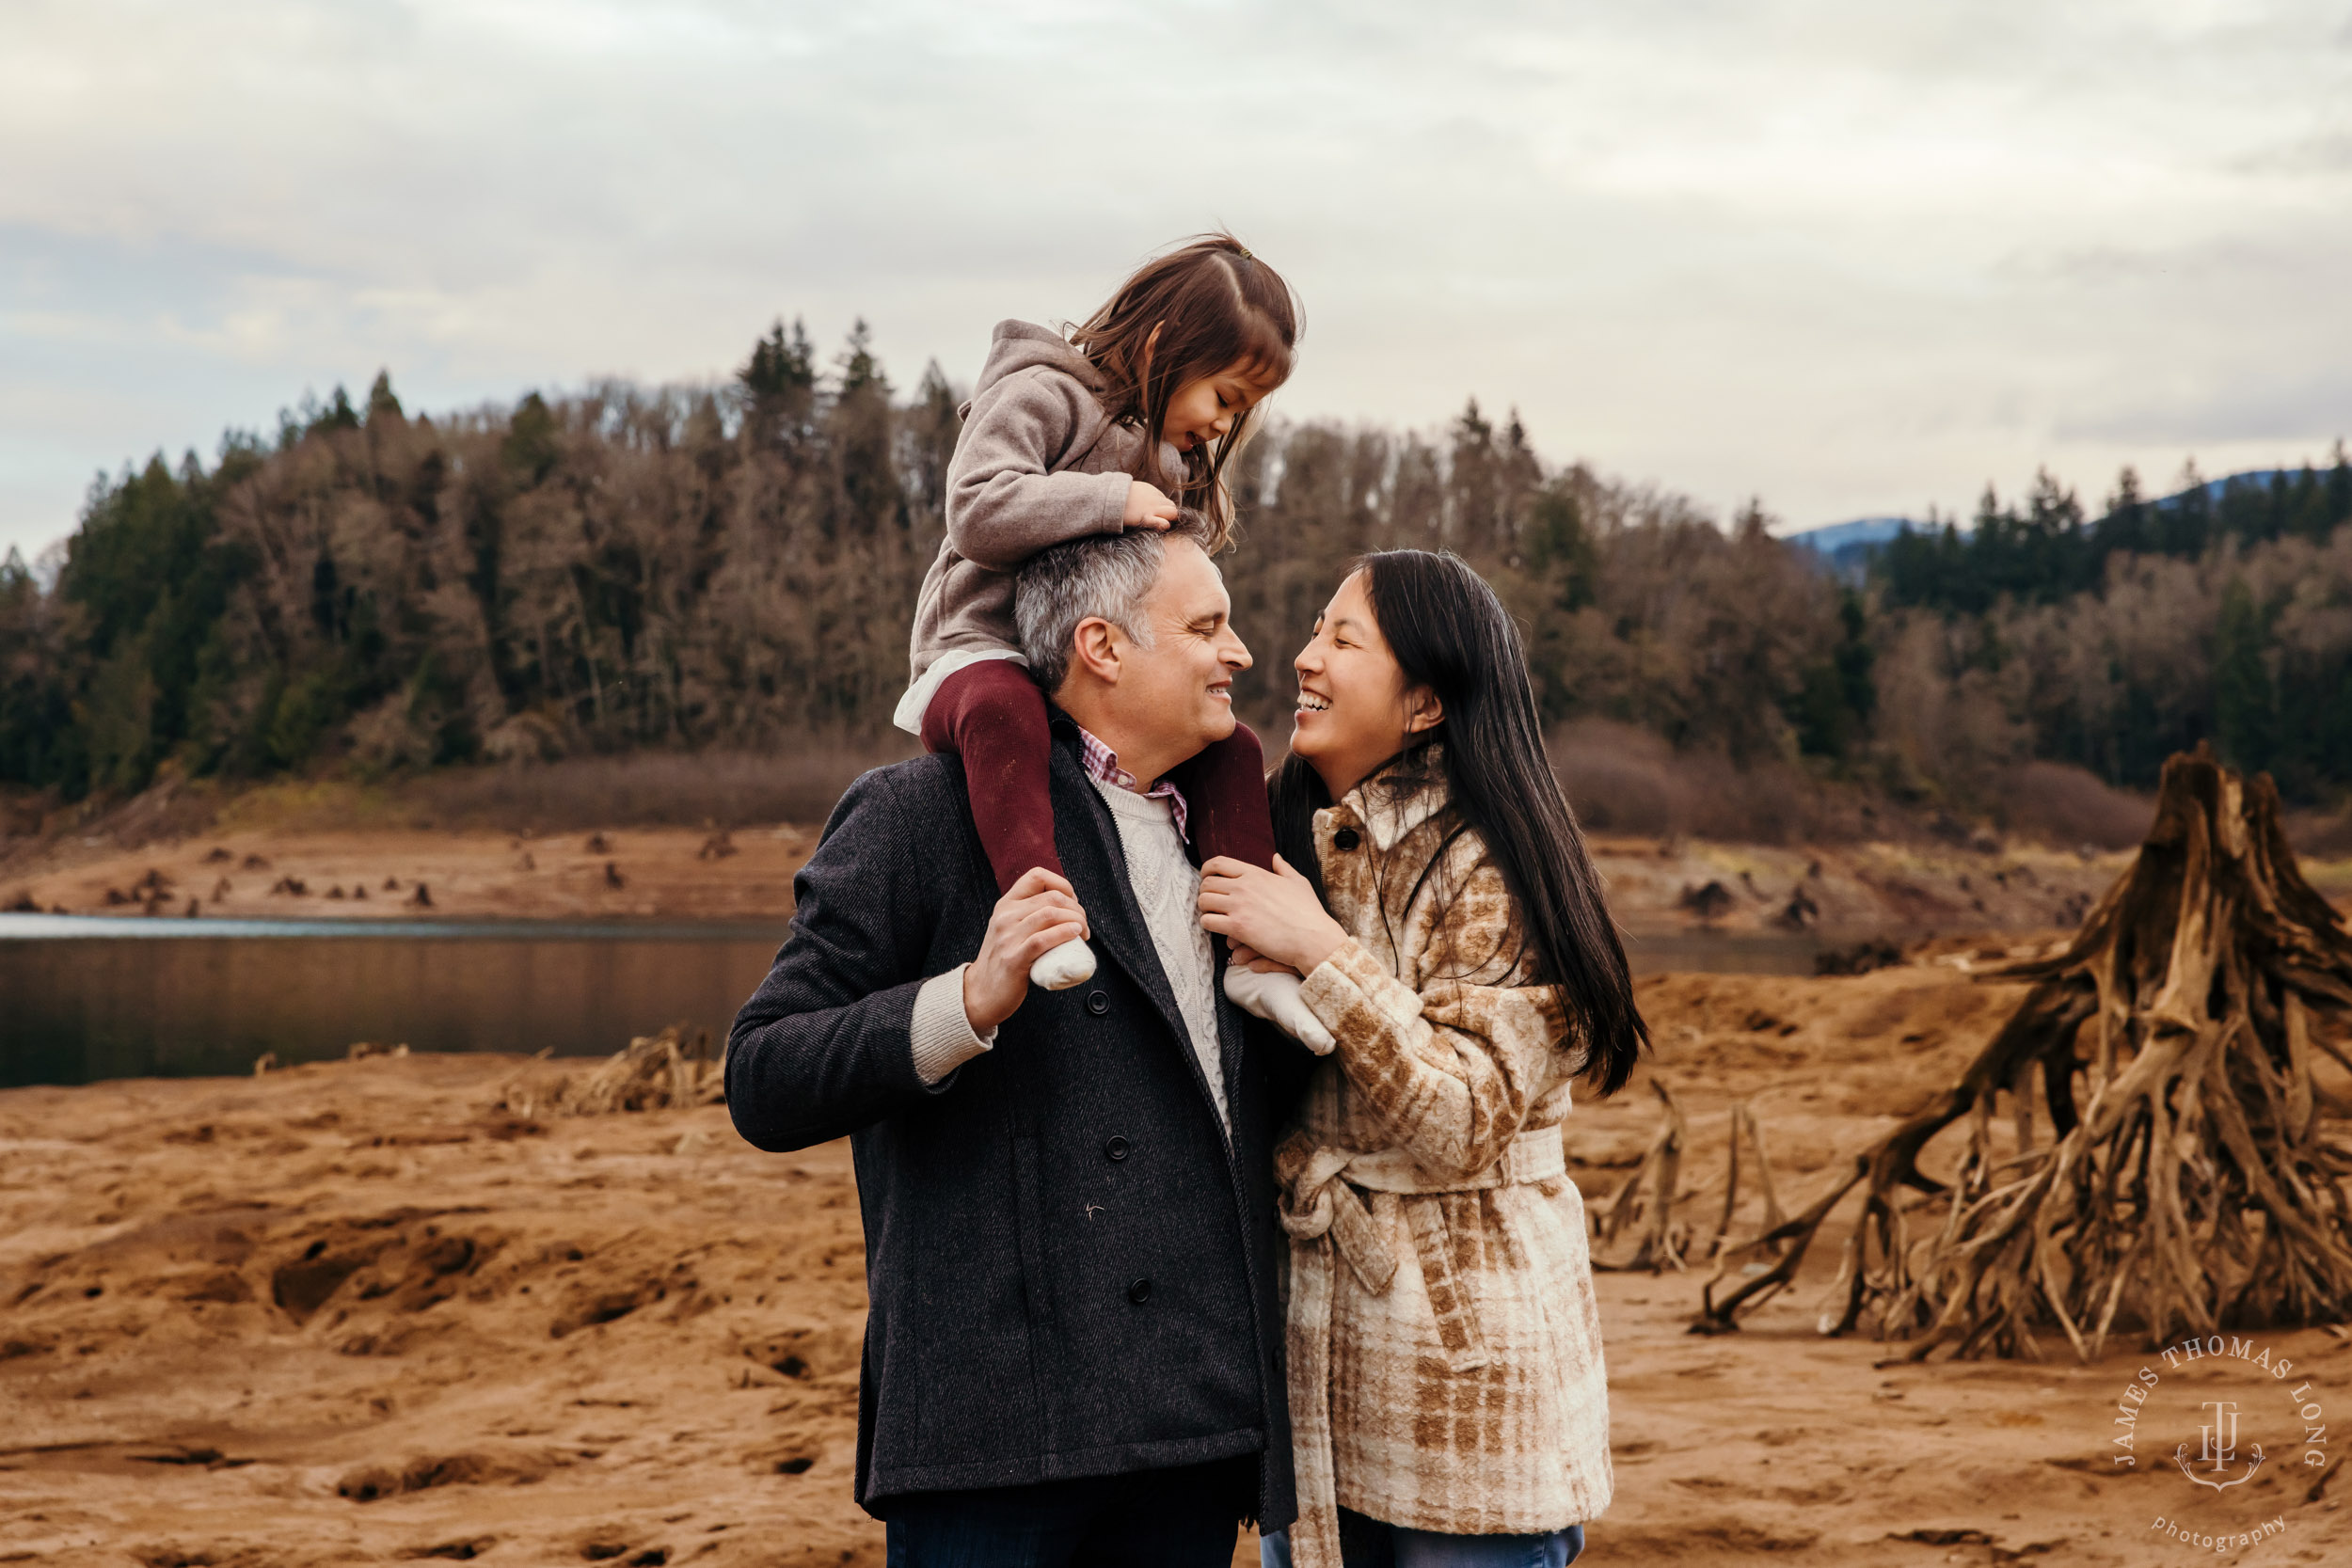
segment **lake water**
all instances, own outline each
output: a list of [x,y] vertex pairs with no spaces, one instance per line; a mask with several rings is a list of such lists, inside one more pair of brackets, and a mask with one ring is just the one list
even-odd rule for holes
[[[177,921],[168,918],[0,915],[0,1086],[79,1083],[109,1078],[248,1073],[256,1057],[273,1052],[281,1064],[343,1056],[352,1042],[405,1043],[414,1051],[502,1051],[601,1056],[673,1022],[723,1037],[738,1008],[763,977],[785,933],[784,925]],[[1636,969],[1810,974],[1820,938],[1688,933],[1634,939],[1629,951]]]

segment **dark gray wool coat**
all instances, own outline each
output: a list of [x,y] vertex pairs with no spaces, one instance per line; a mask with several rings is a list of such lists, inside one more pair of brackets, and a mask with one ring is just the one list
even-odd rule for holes
[[736,1128],[755,1146],[776,1152],[850,1136],[866,1234],[870,1312],[864,1344],[857,1459],[858,1499],[880,1516],[893,1496],[1121,1473],[1260,1453],[1259,1521],[1272,1530],[1295,1513],[1281,1348],[1271,1144],[1313,1061],[1300,1047],[1216,997],[1232,1133],[1230,1145],[1127,880],[1111,816],[1082,771],[1072,721],[1056,715],[1052,784],[1058,853],[1090,921],[1096,976],[1060,993],[1033,990],[987,1052],[928,1090],[911,1065],[910,1019],[919,983],[977,955],[997,891],[971,821],[960,766],[939,754],[866,773],[846,792],[799,878],[791,935],[730,1033],[725,1088]]

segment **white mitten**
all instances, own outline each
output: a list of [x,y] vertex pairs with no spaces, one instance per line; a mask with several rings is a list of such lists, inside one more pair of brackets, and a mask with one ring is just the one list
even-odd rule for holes
[[1079,984],[1094,975],[1096,968],[1095,957],[1084,940],[1073,939],[1047,951],[1034,961],[1029,973],[1030,983],[1047,990],[1061,990]]
[[1224,989],[1229,999],[1243,1009],[1279,1027],[1318,1055],[1329,1053],[1335,1047],[1334,1037],[1302,1000],[1300,976],[1288,971],[1260,972],[1242,965],[1229,964],[1224,973]]

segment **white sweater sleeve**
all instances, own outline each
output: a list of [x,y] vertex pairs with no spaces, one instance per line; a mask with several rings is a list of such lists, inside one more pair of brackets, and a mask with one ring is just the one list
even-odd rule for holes
[[962,1003],[962,981],[967,963],[928,979],[918,990],[911,1020],[911,1050],[915,1072],[926,1085],[935,1085],[964,1062],[992,1049],[996,1036],[994,1028],[984,1037],[972,1029]]

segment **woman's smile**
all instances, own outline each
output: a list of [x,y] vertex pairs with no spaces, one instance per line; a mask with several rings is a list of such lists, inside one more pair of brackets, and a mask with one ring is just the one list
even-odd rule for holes
[[1441,719],[1441,709],[1427,690],[1409,688],[1373,611],[1360,570],[1345,578],[1317,621],[1311,638],[1294,661],[1298,686],[1291,749],[1321,775],[1335,800]]

